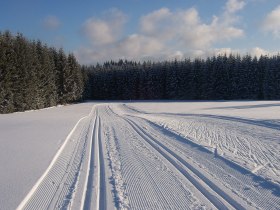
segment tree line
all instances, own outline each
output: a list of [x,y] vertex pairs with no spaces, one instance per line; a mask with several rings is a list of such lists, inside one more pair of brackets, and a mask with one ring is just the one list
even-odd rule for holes
[[280,100],[280,55],[270,57],[266,56],[262,56],[259,58],[248,55],[243,56],[237,55],[220,55],[202,59],[186,59],[182,61],[146,62],[141,63],[122,60],[118,62],[107,62],[102,65],[95,65],[84,67],[88,73],[89,80],[86,89],[87,97],[91,99],[114,100],[133,100],[142,99],[146,100],[153,99],[192,100]]
[[82,99],[86,74],[81,69],[81,67],[73,54],[67,54],[61,49],[51,48],[41,43],[41,41],[29,40],[25,38],[22,34],[12,35],[8,30],[3,33],[0,32],[0,113],[7,113],[32,109],[38,109],[53,106],[59,104],[70,103]]
[[221,55],[210,57],[206,59],[191,59],[156,62],[139,62],[123,60],[106,62],[100,65],[81,66],[72,53],[67,54],[62,50],[49,47],[40,41],[28,40],[21,34],[13,35],[8,31],[0,34],[0,113],[7,113],[32,109],[38,109],[51,106],[79,101],[83,99],[104,100],[158,100],[162,99],[171,100],[280,100],[280,55],[255,57],[248,55],[243,56],[237,55]]

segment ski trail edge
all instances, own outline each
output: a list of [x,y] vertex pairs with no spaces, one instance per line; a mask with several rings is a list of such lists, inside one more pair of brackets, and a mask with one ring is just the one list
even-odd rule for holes
[[74,127],[71,131],[66,138],[66,139],[55,155],[50,164],[44,173],[35,184],[26,196],[21,202],[17,208],[15,209],[18,210],[22,210],[26,204],[32,196],[36,191],[39,186],[47,175],[51,169],[52,167],[55,163],[65,147],[72,135],[76,129],[79,123],[86,118],[90,116],[90,114],[86,116],[85,116],[78,120],[78,121]]

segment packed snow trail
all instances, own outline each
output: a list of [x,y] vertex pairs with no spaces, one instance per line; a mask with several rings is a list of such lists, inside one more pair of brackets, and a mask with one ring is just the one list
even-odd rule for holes
[[[123,116],[133,122],[134,126],[137,127],[158,145],[162,147],[167,151],[168,151],[182,163],[189,166],[195,173],[198,176],[220,195],[237,209],[241,209],[241,204],[247,209],[251,207],[265,209],[276,209],[280,208],[280,190],[279,186],[251,173],[245,169],[221,157],[216,157],[211,153],[209,151],[187,139],[182,137],[146,120],[136,117],[131,116],[131,112],[123,107],[116,107],[114,108],[124,115]],[[129,115],[125,115],[125,113],[129,113]]]
[[[280,186],[280,126],[276,123],[277,121],[267,123],[267,120],[256,120],[225,116],[204,114],[183,114],[161,113],[149,113],[137,110],[133,107],[124,105],[125,112],[131,114],[129,115],[138,116],[147,119],[169,130],[202,146],[211,150],[217,149],[218,153],[222,155],[226,158],[244,167],[254,173],[279,184]],[[280,113],[280,111],[274,114]]]
[[177,172],[176,167],[163,157],[141,137],[126,120],[112,112],[111,110],[104,106],[99,109],[103,112],[104,126],[107,138],[106,142],[109,148],[108,153],[112,164],[110,165],[114,179],[115,187],[115,194],[116,206],[121,209],[192,209],[206,207],[213,208],[213,204],[204,197],[202,193],[193,186],[189,180],[186,180],[182,174]]
[[17,209],[67,209],[71,204],[77,183],[78,183],[78,179],[86,152],[87,148],[87,143],[89,139],[89,131],[92,124],[92,117],[94,110],[86,117],[81,118],[73,129],[68,136],[64,143],[61,147],[57,153],[49,166],[45,172],[37,182],[25,198],[18,207]]
[[[260,168],[254,173],[224,157],[215,154],[210,150],[193,140],[183,136],[166,126],[162,126],[159,121],[168,118],[154,114],[140,113],[120,104],[103,104],[94,106],[92,112],[86,117],[81,119],[72,131],[46,171],[17,209],[164,209],[280,209],[280,186],[258,175],[257,172]],[[197,138],[201,135],[198,128]]]

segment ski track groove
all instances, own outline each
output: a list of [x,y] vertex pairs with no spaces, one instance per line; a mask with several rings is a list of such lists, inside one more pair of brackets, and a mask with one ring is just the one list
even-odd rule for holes
[[[218,159],[213,159],[212,155],[208,153],[208,157],[204,158],[207,163],[205,163],[205,166],[208,166],[209,172],[213,174],[231,174],[230,179],[226,176],[221,176],[217,177],[218,181],[222,181],[225,184],[230,184],[231,189],[234,186],[233,190],[240,193],[247,202],[251,205],[251,200],[255,204],[260,208],[269,209],[276,209],[280,208],[280,204],[279,195],[277,197],[277,191],[275,196],[271,196],[272,191],[269,189],[265,189],[265,187],[255,187],[261,183],[266,181],[260,177],[252,177],[247,170],[247,175],[241,174],[240,171],[234,169],[226,165],[226,169],[220,168],[217,173],[217,165],[223,164],[223,161]],[[180,155],[187,157],[187,156],[191,157],[196,153],[191,154],[188,150],[184,150],[185,146],[181,143],[180,145],[175,148],[182,151]],[[166,144],[168,149],[172,148],[176,141],[170,141],[169,138],[167,142],[164,137],[161,140],[162,143]],[[201,160],[201,155],[198,154],[199,157],[196,158],[197,161]],[[258,179],[259,178],[258,182],[254,181],[254,179]],[[190,142],[192,145],[196,143]],[[129,115],[130,117],[135,118],[133,116]],[[155,134],[152,131],[151,134]],[[172,142],[172,145],[168,144]],[[272,185],[272,190],[274,188]],[[186,139],[183,140],[187,141]]]
[[[153,147],[164,157],[169,161],[182,173],[186,176],[186,177],[208,200],[219,209],[228,209],[228,207],[221,202],[221,200],[214,195],[213,194],[209,194],[209,192],[194,179],[191,179],[191,175],[185,175],[188,173],[184,173],[182,169],[174,162],[176,161],[172,161],[172,158],[168,157],[168,154],[164,153],[162,149],[157,148],[157,145],[158,145],[163,146],[158,143],[155,145],[149,141],[147,138],[151,139],[152,138],[143,131],[144,130],[137,129],[137,127],[139,128],[135,123],[129,120],[128,121],[130,125],[138,132],[140,136],[142,136],[144,140],[148,142]],[[229,201],[228,203],[239,209],[246,209],[244,208],[238,204],[233,204],[233,202]],[[222,199],[225,199],[222,194],[221,192],[214,191],[219,195],[220,195]],[[207,184],[211,187],[217,188],[212,184],[206,183]],[[182,164],[189,168],[186,164]],[[173,157],[175,156],[174,155],[170,153]],[[177,159],[178,161],[178,157],[175,157]],[[197,175],[198,174],[194,172],[194,174],[196,174]],[[181,163],[183,162],[179,160]]]
[[23,209],[37,210],[38,209],[66,209],[70,203],[71,197],[73,193],[73,187],[76,183],[78,174],[80,169],[81,163],[83,159],[82,155],[86,144],[87,134],[89,127],[89,122],[90,117],[89,116],[80,119],[74,128],[61,148],[58,152],[51,164],[47,170],[20,205],[19,204],[18,210]]
[[100,173],[99,177],[100,189],[99,197],[100,201],[99,200],[99,205],[98,209],[100,210],[104,210],[107,209],[107,201],[106,197],[107,197],[106,187],[107,183],[106,184],[105,167],[104,157],[105,158],[103,151],[104,153],[105,149],[103,149],[103,147],[101,135],[101,120],[99,116],[98,137],[99,145],[99,149]]
[[[186,207],[181,206],[176,206],[176,209],[183,209],[187,207],[185,206]],[[192,206],[192,203],[190,202],[189,201],[188,206]],[[133,161],[133,163],[135,162],[137,161]],[[144,164],[147,165],[147,163]],[[163,209],[163,207],[160,208]],[[128,122],[128,124],[129,124],[129,123]],[[139,135],[139,134],[138,133],[138,135]],[[141,135],[140,134],[140,136],[141,136]],[[147,189],[146,188],[146,190],[147,190]],[[176,189],[175,188],[175,190],[176,190]],[[169,197],[169,199],[170,199],[170,198]]]
[[[222,179],[223,183],[227,183],[232,189],[237,190],[235,189],[240,189],[239,192],[241,192],[245,199],[247,198],[249,202],[252,198],[256,203],[259,206],[270,209],[273,207],[273,204],[278,204],[279,206],[279,201],[278,199],[274,197],[275,198],[271,200],[267,200],[272,197],[268,195],[270,195],[271,191],[269,190],[264,190],[260,192],[256,189],[251,187],[252,185],[253,187],[256,183],[246,176],[241,175],[238,171],[234,170],[230,167],[226,167],[226,169],[222,168],[217,168],[215,162],[211,159],[211,155],[210,158],[205,160],[207,163],[209,171],[214,172],[216,173],[214,174],[224,174],[226,173],[231,174],[230,178],[225,176],[221,176],[218,178]],[[185,155],[189,153],[182,146],[177,144],[176,148],[181,148],[179,149],[183,151],[181,155]],[[269,206],[268,204],[263,202],[262,198],[266,196],[264,195],[267,195],[267,199],[265,200],[269,201]],[[175,143],[173,140],[172,145],[176,145],[176,141]],[[240,190],[242,189],[246,189],[246,188],[251,190]],[[245,183],[246,185],[243,184]]]
[[86,188],[84,200],[82,204],[81,209],[87,210],[88,209],[101,209],[99,210],[107,209],[106,204],[106,188],[105,171],[105,167],[103,153],[101,134],[101,120],[99,115],[98,108],[96,108],[96,112],[95,121],[93,129],[93,134],[91,140],[92,141],[91,145],[90,160],[88,171],[88,176],[86,182]]
[[[122,168],[124,181],[128,183],[126,188],[129,198],[131,206],[129,208],[134,209],[190,209],[192,198],[191,193],[186,191],[186,189],[182,187],[182,183],[178,181],[176,176],[172,175],[170,171],[159,171],[155,172],[155,169],[158,165],[158,160],[163,164],[162,160],[158,159],[155,163],[154,156],[155,158],[154,151],[139,135],[136,131],[132,130],[130,125],[122,117],[115,116],[118,125],[122,124],[121,128],[122,128],[117,139],[120,145],[120,154],[122,154],[121,161],[123,163]],[[133,173],[128,174],[125,165],[131,165]],[[143,184],[141,183],[141,179],[137,180],[137,177],[146,178]],[[131,188],[130,183],[138,184],[138,186]],[[178,190],[176,187],[170,188],[172,184],[178,184]],[[143,202],[139,198],[139,193],[143,193],[142,196]],[[109,114],[109,118],[113,118],[113,114]],[[152,153],[154,157],[146,157]],[[114,124],[110,126],[114,127]],[[180,194],[176,193],[180,191]],[[163,175],[158,175],[159,173]]]
[[[279,165],[280,157],[278,153],[280,147],[274,144],[272,145],[266,143],[261,140],[263,139],[259,137],[255,138],[255,132],[260,132],[261,135],[265,137],[266,132],[264,131],[268,129],[267,127],[260,128],[260,131],[256,130],[257,128],[253,127],[249,127],[245,123],[250,132],[248,136],[248,129],[247,131],[242,128],[242,125],[237,125],[236,122],[229,125],[229,124],[226,120],[222,126],[221,124],[222,119],[217,119],[213,126],[210,118],[204,117],[204,122],[194,117],[194,119],[189,119],[191,117],[177,117],[188,125],[190,120],[196,121],[190,126],[185,125],[181,128],[178,123],[168,122],[170,117],[165,118],[167,119],[163,118],[163,123],[166,123],[165,127],[169,127],[170,129],[175,131],[179,134],[181,133],[197,142],[202,145],[206,142],[207,136],[203,133],[212,133],[213,137],[213,141],[212,144],[217,146],[222,151],[224,150],[228,153],[235,156],[238,160],[242,161],[246,160],[245,164],[254,165],[252,164],[267,166],[263,168],[268,172],[264,172],[265,176],[269,176],[269,169],[274,170],[279,173],[279,167],[272,167],[275,165]],[[198,132],[205,135],[203,138],[197,139],[193,131],[202,125],[206,130],[202,129]],[[226,144],[233,144],[232,148],[235,148],[235,151],[232,151],[227,148]],[[219,141],[224,138],[227,134],[230,135],[229,141]],[[278,136],[277,131],[271,131],[276,134],[273,136]],[[222,130],[218,127],[224,127],[224,130]],[[215,126],[215,123],[218,123],[218,126]],[[267,138],[273,138],[272,136]],[[267,162],[271,164],[267,165]],[[249,170],[253,170],[253,168]]]
[[97,120],[97,114],[95,110],[95,115],[94,124],[92,130],[92,135],[90,141],[91,141],[90,145],[90,149],[89,156],[90,156],[88,166],[87,173],[87,177],[85,181],[85,189],[83,193],[82,203],[81,206],[81,210],[84,209],[90,209],[90,202],[91,204],[93,189],[92,191],[93,185],[93,175],[95,174],[94,170],[95,166],[94,163],[95,159],[94,156],[95,150],[94,152],[95,144],[96,144],[94,139],[96,134]]

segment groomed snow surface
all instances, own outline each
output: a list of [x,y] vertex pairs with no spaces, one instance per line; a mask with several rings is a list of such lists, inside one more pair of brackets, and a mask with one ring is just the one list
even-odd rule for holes
[[255,209],[280,209],[280,101],[191,102],[171,102],[147,102],[87,103],[53,108],[29,112],[0,115],[0,209],[110,209]]

